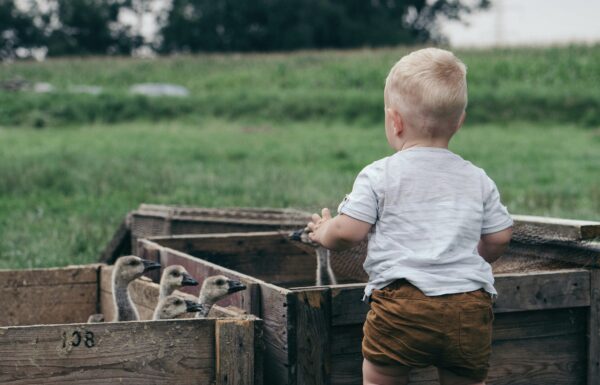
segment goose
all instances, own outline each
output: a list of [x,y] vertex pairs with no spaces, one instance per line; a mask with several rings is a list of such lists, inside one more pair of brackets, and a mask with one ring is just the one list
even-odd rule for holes
[[289,238],[292,240],[301,242],[310,245],[314,247],[317,259],[316,278],[316,286],[321,286],[327,282],[332,285],[337,285],[337,279],[331,266],[330,255],[330,251],[322,246],[316,244],[309,239],[308,234],[309,230],[307,226],[306,228],[295,231],[289,234]]
[[185,286],[197,286],[199,282],[190,276],[186,269],[180,265],[171,265],[164,269],[160,282],[159,301],[171,295],[175,290]]
[[160,268],[160,264],[140,258],[136,256],[131,255],[121,257],[117,260],[113,269],[112,280],[112,289],[114,302],[116,309],[116,317],[115,321],[124,321],[139,320],[139,315],[131,299],[128,288],[130,283],[137,278],[141,276],[148,271]]
[[206,278],[203,283],[199,294],[198,301],[204,307],[196,314],[196,318],[205,318],[214,304],[227,296],[236,292],[247,289],[245,285],[238,281],[232,280],[222,275],[217,275]]
[[176,295],[169,295],[159,301],[153,315],[153,320],[170,319],[176,318],[179,315],[189,312],[202,312],[204,307],[203,305],[193,301],[184,299]]

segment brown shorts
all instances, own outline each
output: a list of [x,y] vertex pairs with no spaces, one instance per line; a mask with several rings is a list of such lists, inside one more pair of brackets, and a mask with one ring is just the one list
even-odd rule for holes
[[451,371],[457,375],[479,381],[486,380],[489,364],[493,316],[491,296],[487,292],[480,290],[465,293],[428,297],[417,288],[405,280],[398,280],[381,290],[374,290],[371,296],[371,307],[363,328],[364,334],[362,349],[364,358],[378,366],[399,365],[418,368],[432,365]]

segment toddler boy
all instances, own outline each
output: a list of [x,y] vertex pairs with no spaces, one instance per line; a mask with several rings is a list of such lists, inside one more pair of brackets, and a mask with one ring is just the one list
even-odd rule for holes
[[482,170],[448,150],[449,141],[463,123],[467,101],[466,66],[449,51],[428,47],[406,55],[393,66],[387,78],[384,93],[386,138],[396,154],[374,162],[363,169],[356,178],[352,191],[338,207],[339,215],[332,219],[328,209],[323,209],[321,217],[315,213],[309,226],[311,240],[329,249],[347,249],[369,236],[368,254],[363,267],[370,277],[364,293],[372,305],[363,328],[363,384],[407,384],[410,369],[435,365],[442,385],[465,385],[484,384],[487,374],[491,349],[492,299],[496,292],[490,263],[500,257],[511,237],[513,221],[502,204],[495,184]]

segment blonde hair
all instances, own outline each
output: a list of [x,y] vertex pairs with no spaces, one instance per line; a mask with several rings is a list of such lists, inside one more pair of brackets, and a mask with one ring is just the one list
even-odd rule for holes
[[384,95],[386,108],[391,108],[398,111],[407,125],[414,127],[424,134],[432,136],[452,136],[467,105],[466,66],[452,52],[436,48],[425,48],[411,53],[401,58],[392,68],[386,80]]

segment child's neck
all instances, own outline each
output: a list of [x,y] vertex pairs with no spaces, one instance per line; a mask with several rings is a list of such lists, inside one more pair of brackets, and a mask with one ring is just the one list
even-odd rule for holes
[[433,147],[437,148],[448,149],[449,142],[449,138],[441,138],[422,138],[408,139],[400,143],[394,147],[397,151],[401,151],[416,147]]

